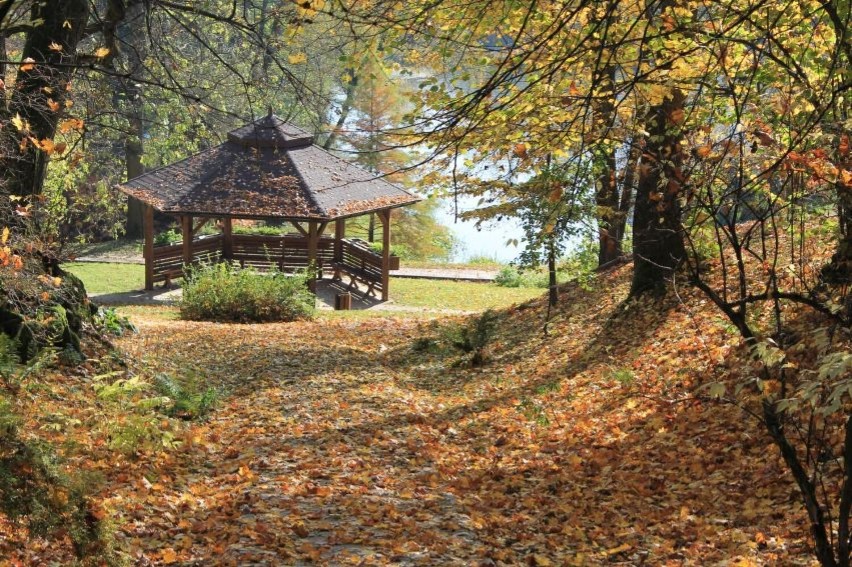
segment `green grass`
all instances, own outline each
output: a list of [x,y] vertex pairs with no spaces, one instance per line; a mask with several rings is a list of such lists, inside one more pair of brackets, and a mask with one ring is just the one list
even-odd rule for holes
[[78,277],[82,280],[89,294],[98,294],[117,293],[140,290],[144,287],[144,265],[133,264],[73,262],[63,264],[63,268]]
[[458,263],[453,263],[425,260],[411,260],[407,259],[401,260],[401,268],[432,269],[455,269],[478,270],[490,270],[495,272],[506,265],[495,260],[486,258],[474,258],[472,262]]
[[542,295],[542,290],[533,288],[507,288],[491,283],[400,278],[392,278],[390,286],[391,299],[398,305],[427,308],[472,311],[482,311],[489,308],[498,308],[521,302]]
[[[391,298],[397,305],[439,310],[481,311],[491,307],[499,308],[540,296],[544,290],[533,288],[506,288],[490,283],[402,278],[391,278],[390,290]],[[63,267],[80,278],[90,294],[118,293],[139,290],[144,286],[144,267],[140,265],[107,263],[79,263],[65,263]]]
[[144,242],[140,239],[119,239],[101,242],[91,243],[74,243],[69,246],[72,253],[76,256],[85,256],[114,255],[141,256]]

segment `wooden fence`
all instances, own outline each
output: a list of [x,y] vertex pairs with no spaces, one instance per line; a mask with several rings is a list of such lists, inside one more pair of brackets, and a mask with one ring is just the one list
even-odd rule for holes
[[[271,236],[263,235],[232,235],[230,258],[242,267],[250,267],[260,270],[277,269],[284,272],[292,272],[308,267],[308,239],[300,235]],[[366,242],[358,239],[345,239],[341,241],[340,261],[335,261],[334,238],[322,235],[318,240],[317,253],[317,263],[318,275],[333,270],[335,278],[340,279],[342,274],[349,275],[351,288],[357,280],[366,283],[369,293],[381,292],[384,286],[382,274],[382,256],[373,251]],[[168,281],[182,277],[184,265],[183,243],[153,247],[153,282]],[[221,235],[204,236],[193,240],[192,264],[217,262],[224,259],[224,239]]]

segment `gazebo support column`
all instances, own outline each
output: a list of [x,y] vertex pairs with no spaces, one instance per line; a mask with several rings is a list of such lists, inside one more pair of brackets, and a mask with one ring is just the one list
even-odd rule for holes
[[154,211],[152,205],[144,205],[143,215],[144,248],[143,252],[145,263],[145,290],[153,290],[154,286],[154,272],[153,274],[154,260],[153,254],[154,246]]
[[382,250],[382,283],[382,301],[387,301],[389,298],[389,282],[390,260],[390,231],[391,209],[387,209],[378,213],[378,215],[382,223],[382,241],[383,245]]
[[338,264],[343,262],[343,240],[345,236],[346,219],[339,219],[335,221],[335,232],[333,254],[333,260],[335,264],[334,274],[333,278],[337,280],[341,279],[340,271]]
[[181,218],[182,225],[183,253],[183,261],[184,265],[189,265],[192,263],[193,255],[193,237],[192,216],[188,215],[183,215]]
[[223,256],[227,261],[231,261],[233,258],[233,227],[232,220],[229,216],[223,219],[223,248],[222,252]]
[[310,271],[309,287],[312,292],[316,292],[317,258],[319,234],[318,233],[318,225],[317,221],[309,220],[308,239],[308,263]]

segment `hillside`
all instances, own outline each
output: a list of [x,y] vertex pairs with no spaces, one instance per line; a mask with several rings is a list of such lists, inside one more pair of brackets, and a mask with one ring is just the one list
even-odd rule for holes
[[[441,340],[462,318],[432,320],[379,317],[365,320],[329,319],[293,324],[232,325],[178,321],[167,308],[136,308],[130,313],[140,332],[116,343],[135,362],[127,373],[143,377],[190,374],[221,391],[219,404],[206,420],[163,419],[149,426],[175,443],[149,443],[141,437],[129,451],[115,451],[116,430],[103,426],[105,398],[95,398],[91,375],[56,376],[22,408],[30,433],[77,446],[73,465],[102,475],[98,511],[112,519],[117,541],[137,564],[226,565],[326,564],[637,565],[783,565],[812,563],[806,521],[797,492],[768,436],[740,410],[696,394],[698,385],[748,370],[748,362],[732,329],[695,290],[680,288],[678,297],[623,304],[629,285],[629,266],[600,276],[592,292],[568,284],[544,335],[545,304],[539,299],[501,312],[482,368],[467,367],[464,356]],[[1,524],[0,555],[10,564],[38,564],[41,559],[71,556],[61,540],[30,540]],[[129,392],[118,424],[146,416],[138,393]],[[49,421],[70,424],[59,431],[44,426]]]

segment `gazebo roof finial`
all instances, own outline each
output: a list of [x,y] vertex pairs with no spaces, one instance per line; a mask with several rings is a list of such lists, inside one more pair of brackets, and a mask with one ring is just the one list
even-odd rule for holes
[[268,107],[268,113],[267,117],[270,118],[272,118],[274,113],[273,112],[273,108],[271,104]]

